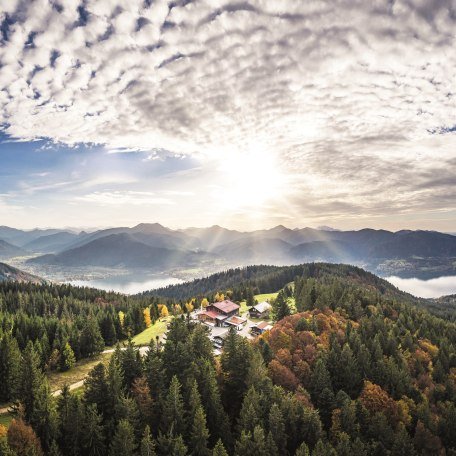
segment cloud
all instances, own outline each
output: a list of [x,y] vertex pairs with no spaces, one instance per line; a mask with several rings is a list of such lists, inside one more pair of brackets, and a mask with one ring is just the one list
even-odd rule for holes
[[174,204],[173,201],[167,198],[161,197],[152,192],[124,191],[112,191],[110,192],[107,191],[103,192],[93,192],[80,197],[76,197],[75,201],[88,203],[92,203],[100,205],[113,205],[117,206],[130,205],[138,206],[159,205],[167,205]]
[[[456,70],[455,38],[456,10],[453,0],[372,0],[310,1],[306,2],[253,0],[242,2],[223,0],[174,2],[133,0],[67,0],[57,7],[55,2],[38,0],[30,1],[2,1],[3,40],[0,52],[0,121],[6,133],[20,141],[46,138],[69,145],[82,143],[101,144],[114,153],[146,151],[145,160],[156,161],[173,154],[223,162],[227,156],[267,145],[264,154],[273,153],[280,157],[282,172],[290,176],[290,187],[286,193],[290,211],[303,219],[317,217],[322,211],[330,215],[406,213],[411,210],[454,209],[454,176],[451,171],[455,156]],[[134,195],[101,193],[88,194],[86,201],[117,201]]]

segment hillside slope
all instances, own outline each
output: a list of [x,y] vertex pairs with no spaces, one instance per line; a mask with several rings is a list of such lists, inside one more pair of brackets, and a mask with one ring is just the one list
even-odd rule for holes
[[194,253],[151,246],[139,241],[132,235],[124,233],[110,235],[96,239],[86,244],[54,255],[44,255],[27,261],[34,264],[49,264],[65,266],[96,266],[109,267],[124,266],[134,268],[138,267],[145,268],[168,268],[180,263],[185,264],[199,259],[201,255]]
[[5,241],[0,239],[0,259],[6,259],[22,255],[26,253],[24,250],[17,246]]
[[24,245],[24,248],[32,252],[41,253],[54,253],[67,248],[71,243],[81,237],[77,234],[63,231],[63,232],[56,233],[48,235],[44,235],[37,238],[31,241]]
[[30,274],[1,262],[0,263],[0,281],[4,281],[9,280],[19,282],[29,282],[39,284],[45,282],[43,278]]

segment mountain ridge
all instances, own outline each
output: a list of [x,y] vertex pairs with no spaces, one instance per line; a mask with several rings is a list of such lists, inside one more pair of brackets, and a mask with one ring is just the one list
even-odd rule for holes
[[[107,265],[121,264],[120,255],[127,255],[129,267],[165,267],[168,262],[157,260],[150,248],[165,249],[163,255],[168,258],[182,258],[184,265],[192,261],[196,254],[225,263],[243,265],[259,263],[286,264],[297,264],[306,261],[327,261],[355,263],[376,272],[386,270],[400,266],[398,260],[406,260],[413,272],[413,267],[426,268],[427,261],[437,271],[443,270],[445,275],[456,274],[456,236],[427,230],[406,230],[392,231],[368,228],[344,231],[332,230],[320,230],[308,227],[291,229],[281,225],[268,229],[247,232],[228,229],[218,225],[205,228],[172,229],[157,223],[142,223],[132,227],[116,227],[79,234],[63,231],[54,234],[54,230],[32,230],[26,234],[35,238],[25,244],[32,252],[46,254],[30,260],[31,263],[87,266],[98,264],[102,248],[108,248],[119,257],[116,261],[107,260],[108,252],[103,253]],[[2,232],[15,239],[21,238],[19,230],[7,227],[0,227],[0,240]],[[127,243],[137,252],[136,260],[131,252],[127,253]],[[111,242],[102,241],[109,235],[129,235],[111,238]],[[146,257],[140,250],[149,251],[149,262]],[[93,253],[87,252],[87,244],[93,249]],[[77,259],[71,260],[71,255],[79,255]],[[86,251],[85,256],[81,254],[80,248]],[[169,263],[176,264],[177,260]]]

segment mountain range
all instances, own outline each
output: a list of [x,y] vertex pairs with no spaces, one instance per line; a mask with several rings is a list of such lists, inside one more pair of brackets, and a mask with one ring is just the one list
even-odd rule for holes
[[68,230],[51,229],[26,231],[7,227],[0,227],[0,258],[4,259],[27,254],[35,254],[28,262],[41,265],[118,267],[160,269],[198,264],[202,261],[216,261],[226,264],[244,265],[257,263],[272,264],[295,264],[307,261],[320,261],[341,262],[364,265],[374,270],[381,265],[403,261],[413,264],[419,262],[422,266],[429,262],[434,265],[445,265],[448,274],[453,272],[456,258],[456,236],[439,232],[403,230],[394,232],[384,230],[364,229],[356,231],[340,231],[327,228],[317,229],[310,228],[292,229],[280,225],[270,229],[247,232],[231,230],[218,226],[173,230],[157,223],[149,224],[144,223],[133,227],[119,227],[79,233]]

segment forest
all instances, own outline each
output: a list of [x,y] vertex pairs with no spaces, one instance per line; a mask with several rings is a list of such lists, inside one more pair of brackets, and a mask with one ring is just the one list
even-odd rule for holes
[[[216,291],[236,299],[256,288],[263,292],[282,289],[273,305],[275,326],[252,342],[230,330],[221,355],[215,357],[206,327],[178,314],[172,321],[164,345],[152,341],[144,358],[128,338],[144,328],[144,308],[148,308],[153,319],[159,316],[160,299],[152,295],[130,297],[68,286],[0,284],[0,373],[2,401],[12,400],[15,417],[8,429],[0,429],[0,455],[177,455],[300,455],[456,455],[456,325],[418,307],[380,279],[355,267],[335,265],[305,265],[285,271],[269,269],[266,275],[251,276],[248,283],[241,280],[199,291],[195,284],[187,296],[181,284],[179,300],[211,298]],[[54,357],[59,360],[59,368],[65,368],[70,346],[74,358],[90,356],[105,345],[118,345],[108,365],[98,364],[88,375],[83,389],[71,393],[66,387],[57,399],[51,395],[45,373]],[[295,298],[296,312],[292,314],[285,297],[291,294]]]

